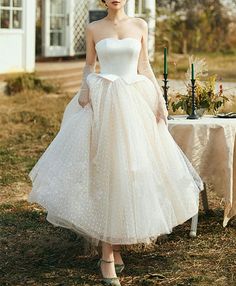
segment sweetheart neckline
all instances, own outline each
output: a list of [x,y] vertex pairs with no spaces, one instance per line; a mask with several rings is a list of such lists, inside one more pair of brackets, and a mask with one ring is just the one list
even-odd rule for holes
[[108,38],[104,38],[95,43],[95,48],[100,42],[104,42],[102,41],[109,39],[120,41],[124,40],[129,39],[133,40],[139,43],[140,45],[141,43],[141,41],[136,38],[132,37],[127,37],[120,39],[119,39],[112,37],[106,37]]

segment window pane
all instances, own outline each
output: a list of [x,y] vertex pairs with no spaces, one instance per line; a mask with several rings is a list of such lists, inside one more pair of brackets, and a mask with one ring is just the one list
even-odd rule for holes
[[18,29],[22,28],[22,11],[20,11],[14,10],[13,13],[13,28],[16,28],[14,29],[20,28]]
[[135,1],[135,14],[138,14],[139,8],[139,1]]
[[0,11],[1,15],[1,28],[10,28],[10,11],[8,10],[2,10]]
[[50,7],[50,11],[51,15],[56,14],[64,14],[64,4],[65,4],[64,0],[51,0],[50,3],[51,4]]
[[63,27],[64,23],[64,18],[60,17],[51,17],[50,20],[50,29],[53,30],[61,30],[65,27]]
[[50,35],[50,46],[63,46],[63,37],[61,32],[51,32]]
[[145,0],[142,0],[142,13],[145,13]]
[[13,6],[16,7],[22,7],[22,0],[13,0]]
[[10,0],[0,0],[0,5],[3,6],[8,6],[9,8],[10,4]]

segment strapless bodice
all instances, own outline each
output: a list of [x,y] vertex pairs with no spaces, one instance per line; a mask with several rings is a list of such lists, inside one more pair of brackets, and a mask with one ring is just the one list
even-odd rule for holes
[[122,77],[126,82],[131,83],[144,77],[138,74],[138,61],[141,48],[141,41],[135,38],[131,37],[121,39],[111,38],[105,38],[99,41],[95,45],[95,47],[97,54],[100,67],[100,73],[96,74],[112,81],[118,78]]

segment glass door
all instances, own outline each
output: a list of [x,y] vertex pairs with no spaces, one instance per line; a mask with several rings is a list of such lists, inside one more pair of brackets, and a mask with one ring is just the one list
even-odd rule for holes
[[44,30],[43,28],[44,34],[43,36],[44,40],[44,56],[48,57],[59,56],[65,56],[69,55],[70,46],[70,33],[69,29],[70,25],[69,26],[70,20],[70,13],[69,15],[71,0],[45,0],[44,14]]

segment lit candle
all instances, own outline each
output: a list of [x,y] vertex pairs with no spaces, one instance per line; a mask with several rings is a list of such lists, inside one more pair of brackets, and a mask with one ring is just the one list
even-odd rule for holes
[[191,66],[192,70],[191,68],[192,74],[192,81],[194,78],[194,66],[193,62]]
[[167,74],[167,49],[165,46],[164,51],[164,74]]

